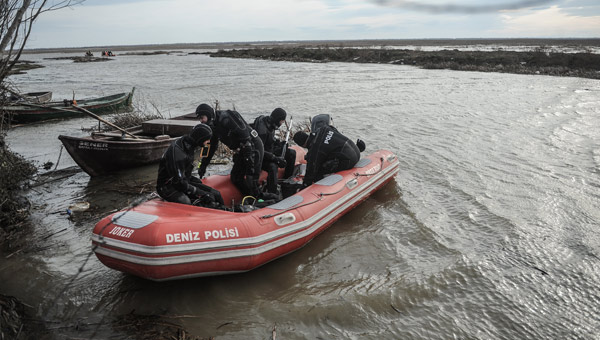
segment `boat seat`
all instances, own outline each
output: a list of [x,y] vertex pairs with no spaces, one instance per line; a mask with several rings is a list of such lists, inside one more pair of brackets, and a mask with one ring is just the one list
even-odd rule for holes
[[91,134],[93,138],[96,137],[104,137],[115,138],[119,138],[123,137],[123,133],[119,132],[92,132],[92,134]]
[[173,137],[177,137],[182,136],[190,132],[194,127],[201,122],[198,120],[170,119],[154,119],[142,123],[142,127],[143,133],[147,134],[156,135],[169,135]]
[[362,158],[355,164],[354,168],[361,168],[366,166],[370,164],[373,161],[369,158]]
[[278,202],[272,205],[269,205],[268,208],[279,210],[285,210],[291,208],[296,205],[302,203],[305,199],[301,196],[293,195]]
[[135,229],[139,229],[144,227],[152,223],[159,218],[157,215],[153,215],[141,213],[133,211],[126,211],[115,214],[112,218],[112,223],[125,227]]
[[332,174],[316,182],[315,184],[326,186],[331,186],[343,180],[344,177],[338,174]]

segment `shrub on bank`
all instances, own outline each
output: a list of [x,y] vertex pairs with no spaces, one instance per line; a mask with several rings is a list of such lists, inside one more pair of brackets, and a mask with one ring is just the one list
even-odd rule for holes
[[28,205],[24,199],[17,194],[23,182],[31,177],[36,171],[36,167],[21,156],[11,151],[6,145],[4,132],[0,132],[0,245],[3,238],[3,233],[11,231],[28,216]]

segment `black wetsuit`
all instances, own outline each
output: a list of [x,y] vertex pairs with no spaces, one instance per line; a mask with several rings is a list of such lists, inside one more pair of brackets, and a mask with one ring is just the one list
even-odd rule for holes
[[[277,182],[279,165],[284,163],[280,160],[285,160],[285,168],[284,179],[292,176],[295,164],[296,154],[294,150],[287,147],[284,142],[279,141],[275,137],[275,132],[278,128],[271,120],[270,116],[260,115],[262,116],[257,117],[252,125],[257,132],[264,146],[264,155],[261,169],[267,171],[268,175],[267,180],[267,191],[271,193],[277,193]],[[282,157],[283,147],[286,147],[285,155]]]
[[195,199],[200,199],[203,205],[209,205],[214,202],[216,202],[222,205],[223,201],[219,191],[202,184],[198,178],[192,176],[195,145],[190,137],[186,135],[178,139],[169,147],[160,160],[156,188],[159,195],[167,201],[185,204],[191,204]]
[[235,110],[215,111],[216,118],[211,127],[213,132],[210,149],[208,156],[204,158],[198,171],[200,178],[204,176],[207,167],[214,154],[217,149],[219,141],[221,142],[234,152],[233,159],[233,166],[230,177],[233,183],[240,191],[244,196],[249,195],[256,197],[260,197],[260,191],[258,185],[258,180],[260,175],[264,149],[263,144],[256,131],[250,127],[240,114]]
[[308,151],[305,157],[307,161],[307,167],[303,183],[307,186],[323,178],[325,174],[351,169],[360,159],[360,152],[355,143],[337,131],[337,129],[331,126],[325,126],[318,129],[316,133],[310,136],[307,143],[308,147]]

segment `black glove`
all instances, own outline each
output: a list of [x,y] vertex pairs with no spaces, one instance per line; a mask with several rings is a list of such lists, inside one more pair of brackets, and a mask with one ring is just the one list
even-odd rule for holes
[[276,157],[275,159],[277,164],[279,168],[285,168],[287,164],[286,160],[282,157]]
[[330,173],[334,172],[337,168],[339,164],[339,160],[337,159],[332,159],[323,163],[322,168],[323,169],[325,173]]
[[246,166],[245,175],[250,176],[254,176],[256,173],[254,164],[254,160],[252,158],[247,161]]
[[251,167],[252,168],[254,167],[253,146],[248,140],[241,148],[240,153],[243,159],[246,163],[247,167]]
[[364,151],[366,147],[365,142],[360,139],[357,139],[356,144],[360,152],[363,152]]
[[193,197],[197,197],[199,196],[201,192],[200,192],[199,188],[195,187],[196,186],[192,186],[192,188],[188,194],[188,195]]
[[262,192],[264,193],[261,193],[260,198],[262,198],[264,200],[275,200],[279,199],[279,195],[275,193]]
[[206,167],[200,166],[202,167],[198,168],[197,174],[198,172],[198,176],[201,180],[204,176],[206,171]]
[[206,193],[200,197],[200,200],[203,205],[210,205],[216,201],[214,197],[211,193]]
[[251,142],[249,141],[246,142],[246,143],[241,146],[241,150],[240,151],[243,158],[251,158],[252,156],[253,147]]
[[201,179],[194,176],[191,176],[189,181],[192,185],[197,184],[202,184],[202,180]]

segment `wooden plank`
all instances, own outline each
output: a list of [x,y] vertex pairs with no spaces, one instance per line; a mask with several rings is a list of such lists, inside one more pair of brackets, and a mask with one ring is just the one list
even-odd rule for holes
[[181,120],[159,119],[156,119],[148,121],[142,123],[142,129],[145,134],[158,135],[169,135],[173,137],[176,137],[184,135],[188,133],[192,130],[194,126],[198,125],[201,122],[198,120]]

